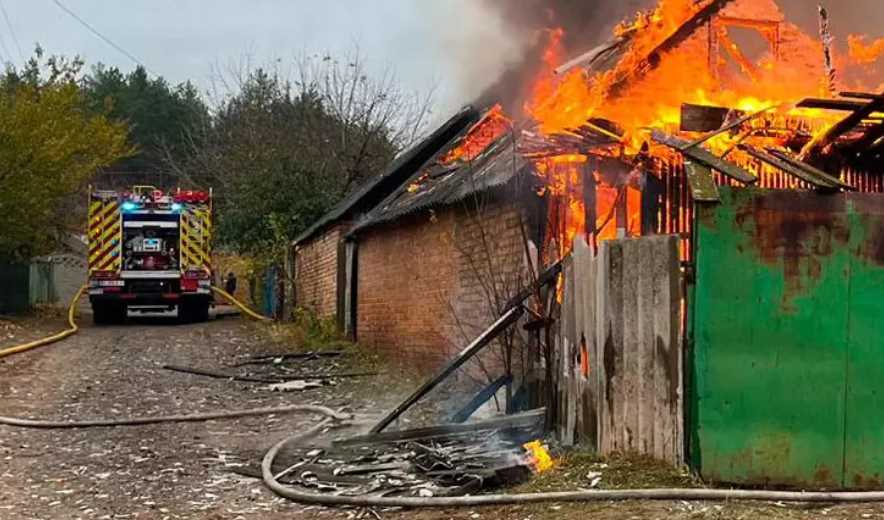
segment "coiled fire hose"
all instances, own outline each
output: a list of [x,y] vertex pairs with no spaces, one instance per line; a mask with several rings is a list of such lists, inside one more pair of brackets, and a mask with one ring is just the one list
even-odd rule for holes
[[837,503],[856,502],[884,502],[884,492],[801,492],[723,489],[678,489],[674,488],[606,490],[550,492],[517,494],[498,494],[452,497],[402,497],[346,496],[312,493],[281,484],[273,475],[272,466],[277,455],[286,445],[300,441],[315,435],[332,421],[331,416],[309,430],[283,440],[272,447],[265,455],[262,461],[262,477],[266,486],[277,495],[297,502],[330,506],[437,508],[529,504],[557,502],[581,502],[634,500],[751,501]]
[[0,358],[13,354],[18,353],[54,343],[63,339],[75,333],[79,330],[74,318],[77,303],[81,297],[86,288],[85,284],[77,291],[70,304],[68,310],[68,322],[69,328],[61,332],[45,338],[38,340],[0,350]]

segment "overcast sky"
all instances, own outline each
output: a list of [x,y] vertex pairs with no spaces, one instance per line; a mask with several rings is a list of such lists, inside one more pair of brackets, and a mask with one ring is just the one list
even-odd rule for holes
[[[149,70],[175,83],[191,79],[202,89],[210,88],[213,67],[249,59],[253,65],[265,65],[279,59],[284,63],[299,53],[344,53],[358,44],[371,69],[380,71],[393,66],[405,86],[415,91],[437,86],[437,118],[445,115],[467,102],[495,79],[500,71],[521,52],[512,29],[505,29],[499,15],[484,11],[480,0],[58,0],[105,36],[143,62]],[[90,32],[51,0],[1,0],[12,29],[0,18],[0,52],[2,59],[20,63],[38,41],[49,54],[80,55],[91,65],[99,61],[128,71],[135,65],[129,58]],[[846,33],[847,26],[880,37],[883,0],[833,0],[826,3],[838,11],[836,29]],[[784,0],[790,14],[815,31],[816,0]],[[515,9],[523,0],[510,0]],[[591,11],[595,0],[585,0]]]
[[[277,59],[288,60],[296,53],[345,52],[357,44],[375,71],[392,65],[407,88],[422,90],[438,86],[439,111],[453,110],[465,102],[457,74],[454,61],[468,58],[451,49],[459,37],[474,38],[480,33],[486,36],[488,54],[514,52],[499,24],[480,16],[462,16],[466,11],[480,9],[474,0],[217,0],[60,0],[63,4],[103,34],[144,63],[148,69],[176,83],[190,79],[205,89],[209,87],[213,64],[225,65],[248,56],[253,64],[264,64]],[[0,52],[5,60],[21,63],[18,46],[27,58],[37,42],[50,54],[81,55],[91,65],[98,61],[128,70],[135,66],[130,59],[97,37],[51,0],[2,0],[12,28],[0,19]]]

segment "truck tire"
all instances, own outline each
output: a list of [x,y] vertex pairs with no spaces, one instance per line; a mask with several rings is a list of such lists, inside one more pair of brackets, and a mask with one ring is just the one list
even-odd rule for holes
[[188,302],[179,304],[178,309],[178,318],[181,323],[199,323],[208,321],[209,315],[209,306],[208,302]]
[[93,304],[93,323],[96,325],[104,325],[121,324],[125,322],[127,315],[127,308],[124,304],[104,303]]

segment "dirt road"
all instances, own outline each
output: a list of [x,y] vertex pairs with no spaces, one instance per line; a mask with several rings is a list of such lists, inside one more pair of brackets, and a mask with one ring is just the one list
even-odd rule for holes
[[[274,497],[258,481],[237,476],[229,470],[242,461],[241,454],[259,454],[275,442],[316,420],[302,414],[200,423],[166,424],[133,428],[105,428],[82,430],[30,430],[0,426],[0,518],[7,520],[46,518],[171,518],[287,518],[302,508]],[[269,392],[260,385],[204,378],[162,370],[163,363],[216,368],[246,354],[268,351],[267,342],[250,323],[237,319],[226,319],[199,325],[179,325],[163,322],[99,328],[86,324],[81,333],[61,343],[0,361],[0,415],[72,420],[91,418],[202,412],[307,403],[340,405],[347,388],[319,389],[296,393]],[[39,329],[25,333],[37,337]]]
[[[357,518],[359,511],[304,507],[275,497],[258,481],[230,471],[247,463],[254,464],[272,443],[314,423],[313,416],[286,415],[200,423],[167,424],[129,428],[103,428],[83,430],[31,430],[0,426],[0,520],[47,519],[226,519]],[[337,408],[348,406],[357,413],[375,413],[395,401],[389,378],[346,380],[341,385],[292,393],[269,392],[262,384],[230,382],[162,370],[163,363],[217,369],[249,354],[284,349],[284,345],[271,345],[259,327],[236,317],[198,325],[178,325],[167,322],[132,323],[117,327],[94,327],[85,322],[82,332],[59,344],[0,360],[0,415],[66,420],[200,412],[293,404],[319,404]],[[825,506],[741,503],[633,502],[474,509],[379,512],[384,519],[550,519],[591,517],[605,519],[658,518],[668,519],[793,518],[884,518],[880,505]],[[60,319],[18,330],[14,339],[0,334],[0,348],[60,328]],[[571,487],[582,481],[587,473],[564,468],[560,477]]]

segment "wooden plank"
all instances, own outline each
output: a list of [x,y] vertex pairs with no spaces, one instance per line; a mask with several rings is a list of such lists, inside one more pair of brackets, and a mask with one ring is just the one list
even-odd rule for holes
[[636,240],[638,253],[637,303],[638,367],[636,386],[638,390],[638,425],[637,448],[641,453],[653,455],[655,450],[655,430],[657,426],[655,411],[657,407],[657,395],[655,385],[655,364],[654,281],[654,272],[653,267],[655,252],[655,237],[644,237]]
[[598,62],[606,62],[612,55],[620,57],[622,51],[631,39],[627,37],[621,36],[608,41],[574,58],[554,69],[554,74],[559,75],[564,74],[577,67],[595,69],[594,65]]
[[614,396],[613,379],[616,375],[614,365],[616,358],[614,344],[613,312],[615,296],[611,281],[612,271],[612,242],[606,241],[600,244],[597,262],[598,276],[596,285],[597,333],[598,384],[599,418],[599,452],[603,455],[614,451],[613,419],[615,412],[613,404]]
[[731,109],[723,107],[712,106],[683,103],[681,106],[680,121],[680,130],[688,132],[708,132],[717,130],[723,125]]
[[504,386],[512,382],[512,374],[506,374],[491,382],[471,399],[463,408],[454,414],[450,420],[453,423],[463,423],[480,407],[488,401]]
[[856,188],[843,182],[838,178],[831,175],[809,164],[778,150],[768,148],[768,152],[775,157],[797,169],[800,169],[808,174],[850,191],[855,191]]
[[341,446],[395,442],[405,440],[423,439],[468,434],[474,434],[475,432],[502,429],[542,428],[546,410],[543,408],[479,421],[474,421],[457,424],[447,424],[416,429],[366,434],[332,441],[334,446]]
[[563,313],[562,322],[564,333],[564,351],[565,356],[564,375],[564,387],[567,398],[564,411],[565,415],[563,422],[565,426],[564,438],[562,440],[564,446],[572,446],[574,442],[574,435],[576,424],[576,407],[577,395],[574,387],[575,379],[575,358],[576,350],[575,337],[576,333],[575,312],[575,277],[576,267],[573,254],[566,270],[562,309]]
[[795,167],[779,158],[759,149],[747,144],[739,144],[738,148],[754,158],[797,178],[822,190],[838,190],[838,185],[824,178],[813,175],[800,168]]
[[579,443],[584,435],[585,428],[584,419],[582,411],[585,397],[583,392],[584,382],[582,374],[582,361],[585,342],[585,330],[583,310],[583,306],[585,287],[585,281],[587,277],[587,250],[584,236],[578,234],[574,239],[573,251],[572,256],[574,260],[574,281],[572,286],[574,293],[573,301],[574,313],[574,334],[576,354],[576,366],[574,371],[575,385],[575,415],[574,437],[575,443]]
[[471,359],[488,345],[501,333],[520,318],[525,310],[520,306],[513,306],[496,321],[485,330],[453,359],[436,375],[421,386],[371,429],[371,433],[379,433],[409,408],[428,393],[458,368]]
[[884,96],[867,103],[827,129],[827,130],[817,135],[805,146],[800,156],[803,161],[817,156],[828,146],[841,136],[850,131],[875,112],[884,110]]
[[626,451],[640,451],[638,440],[640,434],[639,421],[640,378],[641,378],[639,353],[640,349],[637,323],[639,318],[638,312],[639,248],[640,241],[633,239],[622,240],[623,254],[623,270],[622,283],[623,289],[622,308],[623,320],[622,324],[623,344],[623,372],[622,383],[624,404],[622,417],[623,425],[621,431],[623,445]]
[[689,160],[685,160],[685,168],[691,190],[691,193],[694,200],[700,202],[718,202],[720,198],[719,192],[710,168],[706,166]]
[[816,98],[805,98],[796,105],[799,108],[822,109],[844,111],[850,111],[852,112],[861,109],[865,104],[864,102],[851,100]]
[[881,99],[884,100],[884,96],[880,94],[869,92],[843,91],[844,92],[839,92],[839,96],[843,97],[859,99],[872,100],[877,100]]
[[682,387],[682,351],[679,339],[681,306],[680,289],[680,275],[677,237],[671,236],[664,239],[659,252],[659,259],[655,264],[655,298],[656,360],[655,373],[659,378],[657,389],[660,404],[658,418],[661,425],[660,434],[660,458],[675,464],[682,462],[680,454],[681,450],[681,424],[683,420],[680,407]]
[[657,130],[653,130],[652,135],[653,140],[676,150],[688,157],[699,163],[716,170],[740,182],[748,184],[753,184],[757,182],[757,178],[747,171],[737,165],[721,159],[702,147],[685,148],[690,142],[664,133]]
[[599,451],[599,423],[600,412],[599,401],[599,376],[601,371],[599,351],[598,328],[599,319],[597,302],[598,294],[599,267],[599,256],[593,256],[592,251],[588,248],[590,259],[588,267],[589,274],[584,295],[584,311],[588,358],[588,372],[585,390],[585,395],[586,433],[588,441],[595,450]]
[[743,115],[728,123],[724,124],[719,128],[711,131],[697,139],[688,143],[684,149],[696,147],[719,135],[735,128],[751,120],[760,116],[777,107],[777,105],[772,105],[763,109],[747,114]]

